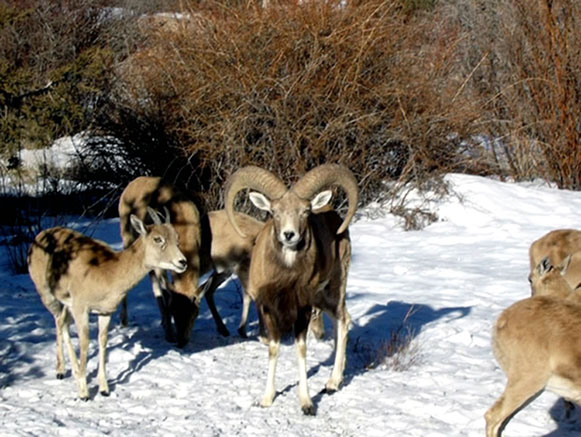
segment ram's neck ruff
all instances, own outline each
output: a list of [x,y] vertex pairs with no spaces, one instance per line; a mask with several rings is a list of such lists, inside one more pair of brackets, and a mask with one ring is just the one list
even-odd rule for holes
[[295,248],[290,248],[283,246],[281,252],[283,263],[288,267],[293,267],[296,261],[298,250]]

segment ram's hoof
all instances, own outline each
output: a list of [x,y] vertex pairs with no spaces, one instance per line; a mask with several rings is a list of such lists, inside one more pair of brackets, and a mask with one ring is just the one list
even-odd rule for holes
[[302,406],[302,411],[304,415],[313,416],[316,414],[316,410],[314,405],[305,405],[307,406]]

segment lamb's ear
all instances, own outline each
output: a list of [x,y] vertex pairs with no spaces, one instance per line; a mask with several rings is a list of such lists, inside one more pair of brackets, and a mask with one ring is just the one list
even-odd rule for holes
[[268,198],[261,193],[257,192],[250,192],[249,195],[250,200],[254,206],[255,206],[259,209],[271,213],[271,204]]
[[560,270],[561,275],[565,275],[570,265],[572,257],[573,256],[569,255],[556,267]]
[[131,224],[134,230],[140,235],[145,235],[147,232],[145,227],[143,221],[139,219],[136,215],[132,214],[131,213],[130,220]]
[[162,217],[160,213],[156,210],[148,206],[147,209],[147,211],[151,219],[154,224],[158,225],[162,223]]
[[330,190],[325,190],[316,195],[315,197],[311,202],[311,208],[312,210],[316,210],[321,208],[328,204],[330,202],[332,195],[332,191]]
[[166,205],[163,207],[164,213],[164,223],[169,224],[171,224],[171,218],[169,210]]

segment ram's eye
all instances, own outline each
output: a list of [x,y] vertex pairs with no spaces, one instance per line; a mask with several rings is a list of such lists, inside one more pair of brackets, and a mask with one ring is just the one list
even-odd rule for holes
[[161,245],[164,243],[164,239],[163,238],[159,236],[155,236],[153,239],[153,240],[156,244]]

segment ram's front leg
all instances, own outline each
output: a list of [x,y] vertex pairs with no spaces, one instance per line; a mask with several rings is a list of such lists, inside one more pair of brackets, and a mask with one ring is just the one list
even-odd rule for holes
[[299,398],[302,411],[306,415],[315,415],[316,410],[309,393],[307,377],[306,360],[306,354],[307,350],[306,339],[308,331],[311,309],[310,307],[299,311],[298,318],[295,324],[295,334],[297,350],[299,379]]
[[277,363],[278,358],[280,350],[280,339],[270,338],[269,343],[269,364],[268,369],[267,382],[264,394],[261,403],[261,407],[270,407],[272,404],[276,393],[275,388],[275,378]]

